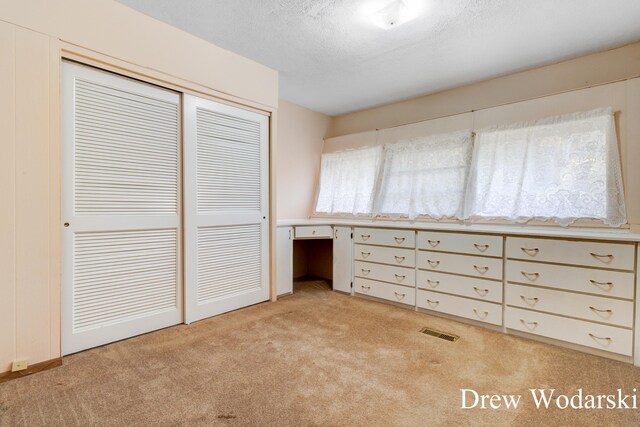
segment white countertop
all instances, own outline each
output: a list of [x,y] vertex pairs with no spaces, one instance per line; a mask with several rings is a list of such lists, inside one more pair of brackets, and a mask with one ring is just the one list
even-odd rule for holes
[[278,226],[328,225],[410,229],[421,230],[470,232],[479,233],[537,236],[586,239],[592,239],[617,241],[640,242],[640,233],[632,232],[627,229],[585,228],[564,228],[557,226],[503,225],[474,224],[438,223],[399,221],[344,219],[288,219],[276,221]]

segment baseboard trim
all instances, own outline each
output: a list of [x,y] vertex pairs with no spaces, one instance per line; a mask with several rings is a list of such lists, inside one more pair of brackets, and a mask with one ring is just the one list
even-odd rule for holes
[[36,373],[57,367],[62,365],[62,357],[57,358],[41,362],[31,365],[26,369],[21,371],[13,372],[9,371],[9,372],[0,373],[0,383],[27,376]]

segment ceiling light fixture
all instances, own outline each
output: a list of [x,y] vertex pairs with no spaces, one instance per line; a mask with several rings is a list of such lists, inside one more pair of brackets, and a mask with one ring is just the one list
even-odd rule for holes
[[389,29],[397,27],[413,19],[418,16],[419,12],[416,8],[409,7],[404,0],[394,0],[387,3],[383,7],[372,14],[371,18],[374,24],[384,29]]

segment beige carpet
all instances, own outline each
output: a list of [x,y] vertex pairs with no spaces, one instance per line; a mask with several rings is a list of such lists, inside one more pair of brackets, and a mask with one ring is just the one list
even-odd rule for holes
[[[535,425],[640,425],[640,410],[537,410],[528,394],[528,388],[548,387],[570,393],[581,387],[588,393],[610,393],[621,387],[630,393],[634,387],[640,389],[640,369],[618,362],[550,346],[379,303],[330,292],[320,281],[299,284],[297,292],[274,303],[262,304],[186,326],[173,327],[67,357],[62,367],[0,385],[0,425],[122,425],[133,426],[166,425],[354,426],[363,425]],[[523,394],[523,399],[518,410],[460,410],[460,388],[472,388],[482,393]],[[418,333],[420,328],[427,325],[461,335],[460,341],[452,343]]]

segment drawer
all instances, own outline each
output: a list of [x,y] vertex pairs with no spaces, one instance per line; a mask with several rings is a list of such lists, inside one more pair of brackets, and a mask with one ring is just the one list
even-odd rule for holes
[[422,308],[458,316],[483,322],[498,325],[502,325],[502,305],[454,296],[423,290],[418,290],[417,301],[417,305]]
[[295,239],[318,238],[333,238],[332,227],[328,225],[323,225],[321,226],[295,226]]
[[502,280],[502,272],[503,260],[501,259],[482,257],[463,255],[425,251],[419,251],[417,261],[418,267],[423,269],[446,272],[493,279]]
[[540,313],[512,307],[507,307],[505,313],[505,326],[508,328],[555,339],[624,355],[631,356],[632,352],[633,335],[631,330],[579,320],[564,318],[549,314]]
[[425,231],[420,231],[417,235],[417,248],[426,250],[451,252],[485,256],[502,257],[503,249],[502,236],[497,236],[474,234],[463,234]]
[[415,287],[415,269],[410,268],[390,266],[359,261],[354,261],[354,275],[360,277],[408,286]]
[[415,306],[415,288],[406,287],[357,277],[356,276],[354,292],[360,294],[367,295],[399,303]]
[[415,268],[415,249],[410,249],[394,248],[377,246],[356,244],[354,247],[354,259],[357,260],[394,265]]
[[507,260],[505,273],[507,281],[587,293],[598,295],[629,299],[634,299],[634,273],[598,269],[556,265],[523,261]]
[[434,290],[440,292],[473,298],[502,304],[503,286],[501,282],[477,278],[467,277],[429,271],[419,270],[417,274],[417,287],[428,290]]
[[602,297],[578,294],[568,292],[521,285],[508,284],[506,288],[505,301],[507,305],[557,314],[631,328],[633,324],[634,305],[632,301],[625,301]]
[[550,239],[524,238],[507,237],[506,250],[508,258],[577,265],[626,270],[634,270],[635,244],[629,244],[573,241]]
[[359,243],[394,247],[415,248],[415,232],[412,230],[388,229],[364,228],[354,228],[354,243]]

